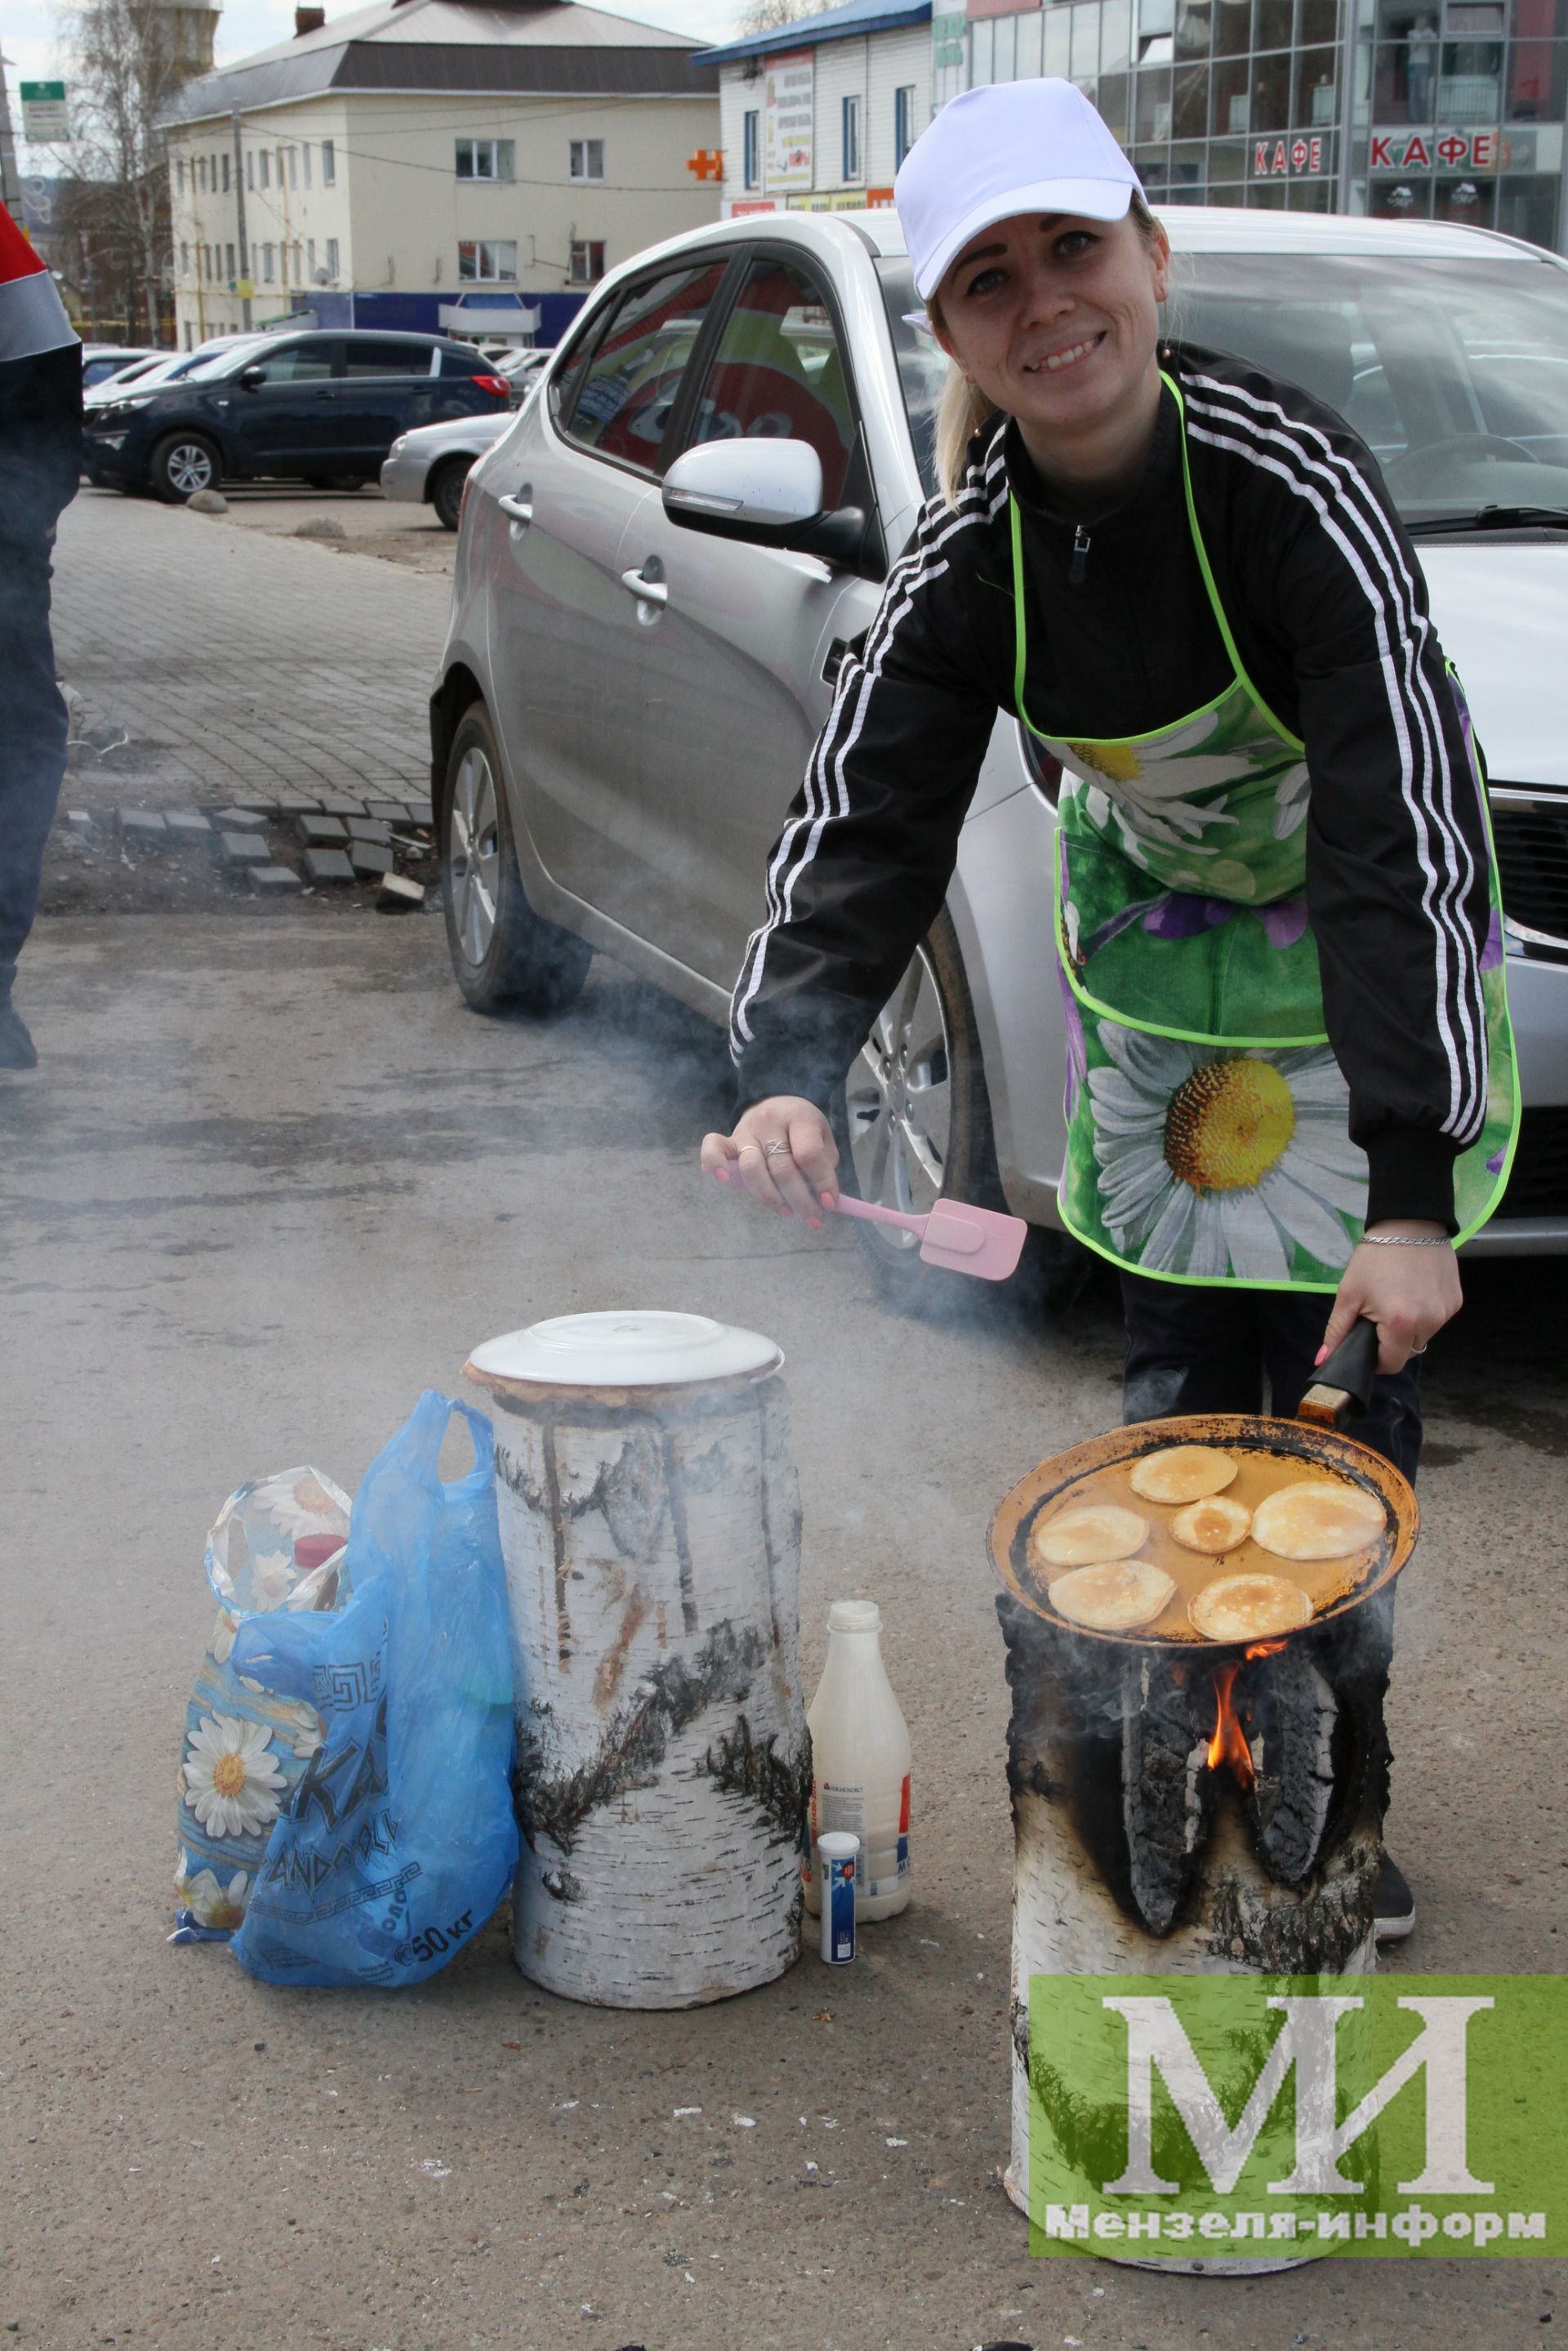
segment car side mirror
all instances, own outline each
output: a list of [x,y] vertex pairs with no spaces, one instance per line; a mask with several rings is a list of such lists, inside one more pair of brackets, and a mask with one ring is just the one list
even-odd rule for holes
[[264,368],[259,364],[253,364],[244,369],[238,378],[239,385],[247,391],[254,392],[262,388],[267,381]]
[[866,515],[857,507],[824,512],[821,461],[812,444],[798,439],[745,438],[702,443],[675,458],[663,480],[664,510],[674,524],[708,535],[812,555],[839,568],[854,569],[861,563],[867,541]]

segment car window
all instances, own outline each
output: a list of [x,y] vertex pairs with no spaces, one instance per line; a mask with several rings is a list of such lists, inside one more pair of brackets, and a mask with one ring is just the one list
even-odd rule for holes
[[460,351],[449,349],[442,349],[439,355],[439,373],[445,378],[464,378],[485,371],[486,363],[482,354],[476,350]]
[[258,367],[266,382],[271,384],[329,378],[332,372],[333,345],[329,340],[303,341],[277,350],[247,353],[245,367]]
[[351,378],[426,376],[430,371],[431,357],[430,347],[391,341],[350,341],[345,344],[343,373]]
[[810,442],[821,460],[825,507],[830,509],[841,505],[854,438],[854,417],[845,365],[835,326],[819,288],[801,268],[782,260],[761,257],[752,263],[723,329],[696,405],[688,438],[692,443],[740,437],[798,438]]
[[710,304],[728,265],[720,260],[698,266],[667,270],[630,288],[560,405],[564,431],[579,444],[656,475],[660,472],[661,446],[684,371]]

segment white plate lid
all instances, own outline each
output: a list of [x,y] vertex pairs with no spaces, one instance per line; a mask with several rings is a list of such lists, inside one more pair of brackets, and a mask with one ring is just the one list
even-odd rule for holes
[[559,1316],[487,1341],[474,1351],[468,1369],[481,1379],[570,1386],[659,1387],[773,1372],[782,1364],[782,1352],[774,1342],[753,1331],[725,1325],[706,1316],[655,1310],[626,1309]]

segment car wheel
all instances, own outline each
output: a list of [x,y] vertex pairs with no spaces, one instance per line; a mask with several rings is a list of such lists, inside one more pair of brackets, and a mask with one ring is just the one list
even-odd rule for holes
[[523,890],[493,729],[483,704],[475,704],[459,722],[449,756],[442,801],[441,846],[445,919],[451,960],[460,991],[472,1008],[489,1015],[514,1008],[538,1016],[561,1010],[577,997],[585,980],[593,952],[586,943],[535,914]]
[[437,469],[429,486],[429,500],[442,527],[455,533],[459,528],[464,486],[474,461],[471,457],[446,461]]
[[149,470],[150,484],[156,496],[168,502],[183,502],[198,491],[217,488],[221,476],[221,459],[213,444],[195,433],[178,433],[170,435],[154,449]]
[[[842,1182],[861,1196],[908,1213],[925,1215],[939,1196],[1005,1210],[977,1026],[954,924],[944,910],[922,943],[852,1066],[835,1109]],[[855,1231],[883,1292],[898,1303],[919,1307],[951,1301],[967,1278],[922,1265],[917,1238],[894,1228],[856,1223]],[[1066,1235],[1039,1228],[1032,1232],[1014,1286],[1054,1309],[1075,1296],[1092,1269],[1088,1254]]]

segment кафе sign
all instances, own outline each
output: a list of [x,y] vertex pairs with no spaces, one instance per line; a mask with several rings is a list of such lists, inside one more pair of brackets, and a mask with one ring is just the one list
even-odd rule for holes
[[[1492,173],[1559,170],[1561,163],[1561,126],[1513,126],[1503,131],[1493,125],[1467,131],[1456,127],[1373,129],[1368,135],[1366,170],[1403,174],[1441,172]],[[1257,136],[1249,143],[1249,176],[1255,179],[1322,177],[1335,170],[1333,133],[1320,130]]]

